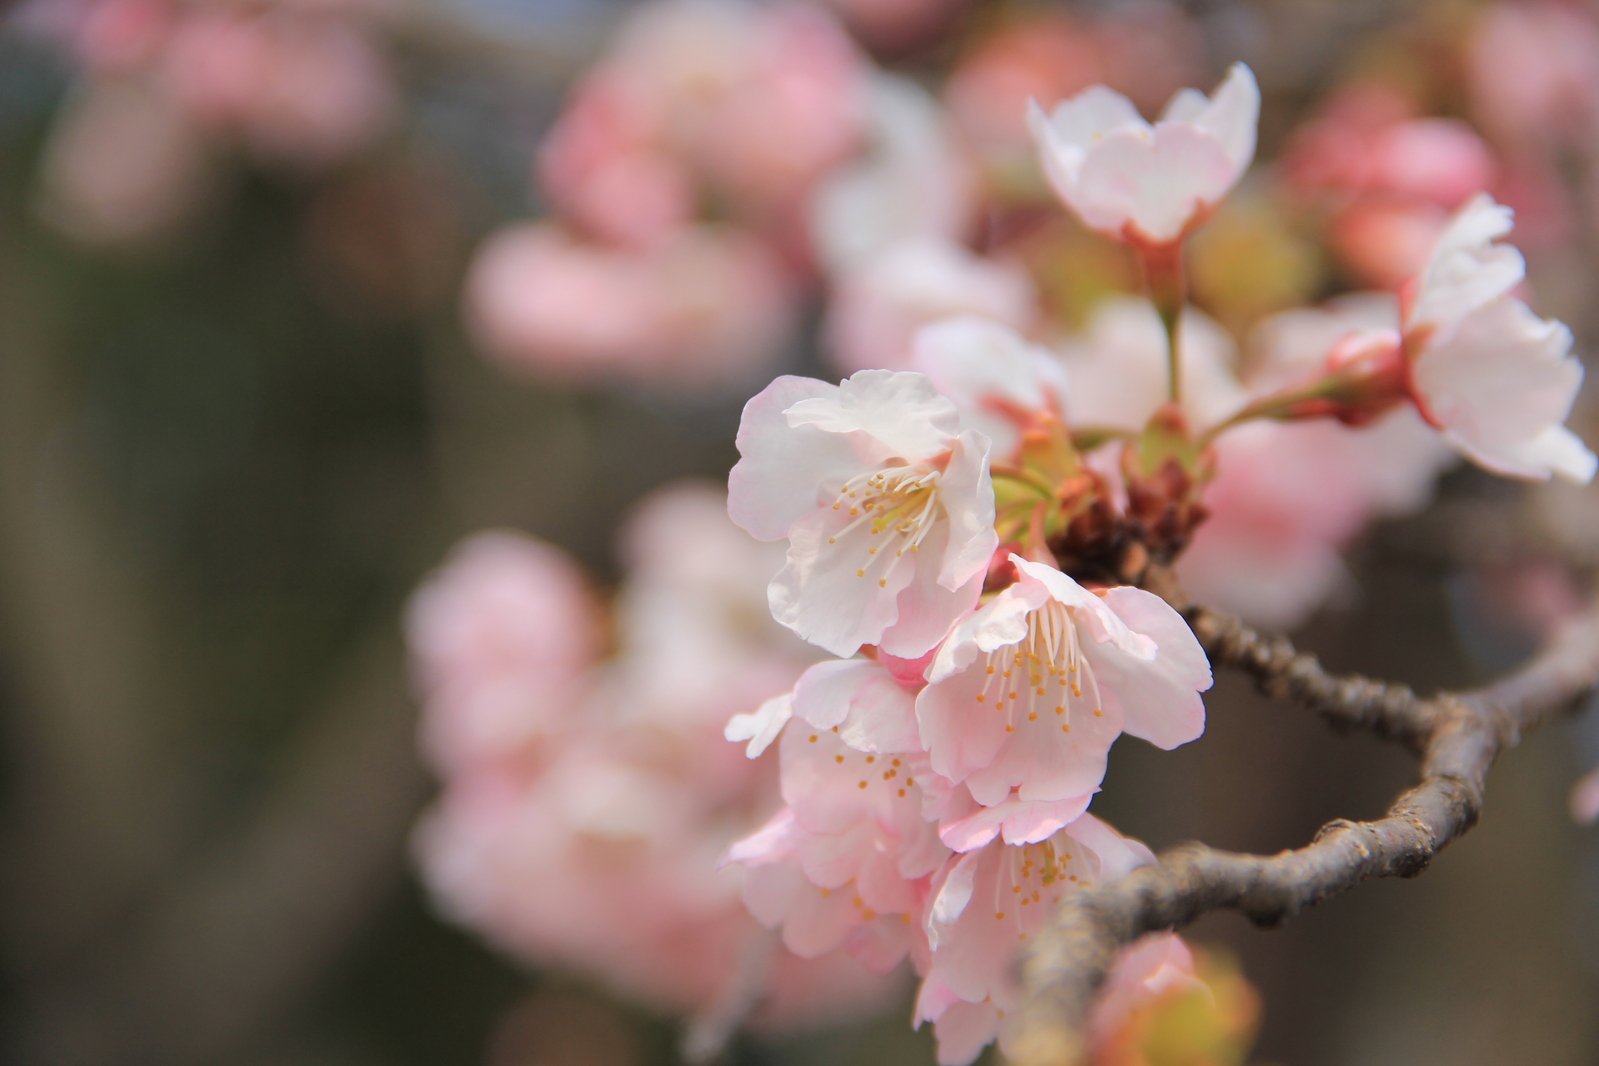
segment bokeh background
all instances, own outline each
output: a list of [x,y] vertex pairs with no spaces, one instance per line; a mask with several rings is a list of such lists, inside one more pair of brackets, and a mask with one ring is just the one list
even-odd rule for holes
[[[643,374],[621,357],[587,371],[507,354],[463,312],[463,290],[486,238],[551,210],[529,173],[571,84],[608,49],[631,5],[583,0],[413,0],[304,4],[341,36],[322,67],[309,37],[288,39],[280,78],[315,91],[229,98],[231,76],[253,59],[221,38],[192,45],[192,112],[153,91],[134,53],[153,5],[38,0],[0,13],[0,701],[5,705],[0,948],[6,1002],[0,1060],[21,1064],[639,1064],[675,1061],[675,1024],[587,979],[509,959],[437,915],[415,874],[409,836],[437,786],[416,752],[417,711],[400,621],[407,597],[460,537],[491,526],[518,529],[567,549],[606,590],[619,578],[614,531],[636,499],[673,478],[725,478],[741,400],[779,370],[837,376],[824,355],[825,270],[786,293],[785,329],[761,333],[765,360],[708,375],[663,356]],[[1210,85],[1235,57],[1252,63],[1265,92],[1258,174],[1222,215],[1199,294],[1218,318],[1241,329],[1263,313],[1373,280],[1371,266],[1414,220],[1390,188],[1374,222],[1338,223],[1358,195],[1293,200],[1281,160],[1297,131],[1351,83],[1393,86],[1421,115],[1466,119],[1479,131],[1502,197],[1520,209],[1539,310],[1570,322],[1585,352],[1598,342],[1599,12],[1584,3],[1195,2],[1186,4],[837,3],[859,53],[940,93],[988,42],[1032,18],[1064,19],[1092,76],[1160,100],[1178,84]],[[1599,719],[1554,726],[1494,771],[1485,822],[1417,881],[1375,883],[1267,934],[1228,914],[1203,921],[1195,939],[1234,954],[1265,1001],[1253,1062],[1316,1065],[1599,1063],[1599,835],[1566,816],[1571,781],[1599,760]],[[1499,485],[1458,470],[1426,515],[1377,525],[1349,549],[1354,582],[1296,634],[1332,665],[1430,687],[1472,683],[1517,660],[1571,595],[1564,556],[1583,574],[1599,555],[1588,491]],[[1212,693],[1207,737],[1171,756],[1127,743],[1115,750],[1102,813],[1158,848],[1187,839],[1264,852],[1301,844],[1329,817],[1374,817],[1411,772],[1403,753],[1261,702],[1227,676]],[[907,1029],[908,999],[880,1018],[806,1036],[740,1041],[734,1062],[931,1062],[930,1039]],[[1084,291],[1133,279],[1114,250],[1077,250],[1060,261],[1063,320]],[[1121,52],[1084,29],[1132,8],[1181,43],[1176,60],[1134,33]],[[983,52],[1026,86],[1072,52]],[[1564,30],[1527,41],[1507,9],[1534,9]],[[1444,149],[1421,148],[1415,169],[1468,167]],[[1360,156],[1377,134],[1355,123],[1337,151]],[[1283,239],[1276,220],[1297,214],[1315,224]],[[624,316],[602,296],[585,314]]]

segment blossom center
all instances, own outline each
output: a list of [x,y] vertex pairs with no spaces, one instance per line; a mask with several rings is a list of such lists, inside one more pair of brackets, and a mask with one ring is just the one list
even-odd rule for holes
[[854,557],[856,577],[875,576],[880,587],[886,587],[889,575],[906,555],[915,553],[933,527],[938,513],[939,471],[907,466],[886,468],[857,475],[843,485],[831,509],[844,512],[852,520],[827,539],[830,546],[841,546],[844,552]]
[[1023,640],[986,653],[984,666],[985,680],[974,701],[1005,715],[1006,732],[1014,732],[1018,722],[1058,721],[1061,731],[1070,734],[1074,717],[1086,708],[1095,718],[1104,717],[1100,691],[1089,660],[1084,656],[1078,632],[1066,605],[1052,600],[1027,615],[1027,632]]
[[[1029,928],[1019,927],[1026,914],[1044,913],[1070,889],[1080,884],[1080,878],[1073,870],[1074,851],[1065,844],[1066,838],[1058,836],[1039,843],[1004,847],[1000,866],[995,881],[994,920],[1003,922],[1008,919],[1018,924],[1018,939],[1025,940],[1029,934]],[[1063,840],[1063,845],[1057,848],[1056,839]],[[1035,918],[1028,926],[1037,926]],[[1030,912],[1028,908],[1041,908]]]

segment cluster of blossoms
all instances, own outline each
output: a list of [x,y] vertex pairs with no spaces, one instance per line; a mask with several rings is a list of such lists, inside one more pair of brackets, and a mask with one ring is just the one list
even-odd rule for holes
[[824,10],[794,1],[758,7],[731,0],[674,0],[642,6],[618,31],[607,53],[579,81],[537,155],[534,181],[552,216],[502,229],[481,248],[466,283],[467,320],[485,350],[501,362],[564,381],[629,380],[684,392],[743,387],[769,369],[788,338],[805,273],[804,212],[821,178],[856,151],[865,133],[869,66],[843,28]]
[[[759,587],[773,560],[769,547],[752,543],[726,520],[724,496],[711,486],[667,486],[643,502],[623,530],[620,547],[627,579],[607,612],[574,562],[549,544],[506,531],[479,533],[457,546],[445,566],[415,594],[408,613],[407,632],[423,705],[422,751],[445,787],[415,837],[419,866],[443,913],[528,965],[580,973],[657,1010],[685,1014],[709,1011],[737,992],[746,957],[766,936],[739,902],[739,877],[713,873],[719,853],[775,802],[774,768],[750,763],[716,738],[729,712],[787,687],[816,656],[763,615]],[[780,1027],[838,1018],[881,1007],[894,992],[846,960],[813,961],[777,959],[758,1023]]]
[[394,120],[397,91],[381,29],[388,12],[386,0],[280,0],[258,4],[211,3],[204,0],[33,0],[18,15],[25,25],[62,45],[80,67],[81,83],[59,121],[45,165],[46,207],[57,224],[86,241],[133,242],[173,229],[210,196],[216,181],[215,156],[230,150],[293,172],[325,171],[372,145]]
[[878,68],[865,50],[914,41],[944,23],[966,0],[842,0],[751,5],[736,0],[670,0],[641,7],[622,22],[606,52],[577,82],[537,154],[533,184],[546,216],[503,228],[480,247],[463,295],[467,322],[485,352],[502,364],[547,379],[571,382],[627,382],[680,393],[728,393],[768,377],[792,336],[799,304],[820,284],[830,300],[824,332],[828,356],[842,370],[905,365],[915,328],[943,315],[966,311],[1027,328],[1039,318],[1034,284],[1017,256],[978,254],[972,246],[1010,171],[1026,158],[1028,133],[1020,115],[1029,95],[1056,96],[1084,87],[1109,67],[1137,71],[1139,99],[1169,92],[1194,64],[1195,33],[1178,12],[1157,0],[1118,8],[1079,22],[1054,16],[1004,28],[958,62],[940,102],[921,84]]
[[[1237,65],[1211,97],[1183,90],[1151,124],[1122,95],[1096,86],[1029,118],[1044,170],[1060,200],[1090,228],[1128,244],[1142,263],[1153,310],[1130,309],[1102,329],[1150,335],[1152,359],[1059,358],[995,319],[968,315],[932,323],[914,336],[911,370],[861,369],[838,385],[781,376],[745,406],[729,488],[729,514],[757,540],[787,542],[786,560],[767,590],[773,618],[835,658],[810,666],[789,691],[730,721],[725,734],[755,757],[776,743],[784,808],[727,854],[746,869],[745,901],[799,955],[815,958],[841,951],[882,972],[908,958],[921,980],[915,1018],[935,1024],[941,1064],[969,1063],[994,1038],[1004,1047],[1020,997],[1016,958],[1064,896],[1153,860],[1148,850],[1087,812],[1105,777],[1108,749],[1124,731],[1168,750],[1202,734],[1210,664],[1184,620],[1165,600],[1137,586],[1151,562],[1181,565],[1191,541],[1204,577],[1251,566],[1250,535],[1311,543],[1329,558],[1366,515],[1406,508],[1431,483],[1446,445],[1495,473],[1588,482],[1596,459],[1564,425],[1582,376],[1565,326],[1538,318],[1514,292],[1525,272],[1520,254],[1502,243],[1510,213],[1485,196],[1470,198],[1444,229],[1400,300],[1367,297],[1265,323],[1266,357],[1239,376],[1207,334],[1221,332],[1184,307],[1183,244],[1239,179],[1253,157],[1259,94],[1249,70]],[[1299,523],[1306,532],[1286,539],[1275,526]],[[1307,569],[1305,557],[1289,557],[1282,572]],[[1209,514],[1222,537],[1204,544]]]

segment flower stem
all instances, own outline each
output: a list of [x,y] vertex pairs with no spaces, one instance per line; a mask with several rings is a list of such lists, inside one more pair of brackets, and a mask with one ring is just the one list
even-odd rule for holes
[[1163,245],[1141,248],[1141,262],[1146,293],[1159,315],[1168,343],[1169,400],[1176,405],[1182,402],[1180,331],[1181,314],[1186,300],[1186,282],[1180,240]]

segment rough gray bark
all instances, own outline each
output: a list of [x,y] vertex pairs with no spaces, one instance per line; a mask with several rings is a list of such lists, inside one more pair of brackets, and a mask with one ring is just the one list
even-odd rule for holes
[[1360,677],[1337,677],[1282,637],[1268,637],[1221,613],[1190,609],[1190,623],[1215,664],[1241,669],[1268,695],[1302,704],[1338,726],[1365,729],[1410,746],[1421,759],[1419,781],[1396,799],[1384,817],[1371,822],[1332,821],[1306,846],[1270,856],[1223,852],[1195,842],[1162,853],[1157,863],[1063,901],[1055,922],[1035,939],[1023,971],[1029,994],[1012,1060],[1019,1066],[1070,1066],[1082,1057],[1084,1023],[1095,994],[1119,948],[1148,932],[1180,928],[1212,910],[1236,909],[1264,927],[1275,925],[1372,877],[1416,876],[1442,848],[1476,824],[1482,809],[1486,775],[1499,754],[1517,744],[1522,736],[1599,685],[1599,605],[1598,601],[1526,665],[1486,688],[1421,698],[1409,689]]

